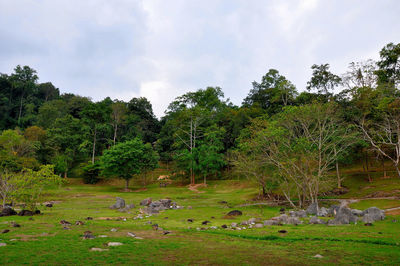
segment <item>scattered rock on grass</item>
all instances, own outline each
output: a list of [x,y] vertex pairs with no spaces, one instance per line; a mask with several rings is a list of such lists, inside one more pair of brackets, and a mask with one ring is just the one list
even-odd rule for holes
[[110,206],[110,209],[121,209],[125,207],[125,200],[123,198],[117,197],[116,198],[116,203]]
[[364,223],[372,223],[376,221],[383,220],[385,217],[384,211],[376,207],[372,207],[367,209],[362,213],[364,213],[363,220]]
[[306,213],[309,215],[317,215],[319,207],[318,209],[318,204],[317,202],[313,202],[315,203],[310,204],[306,210]]
[[316,216],[312,216],[309,220],[309,224],[326,224],[326,223],[325,221],[320,219]]
[[123,245],[123,243],[117,242],[109,242],[108,241],[107,246],[119,246]]
[[109,231],[113,232],[117,232],[119,230],[115,228],[113,228]]
[[7,207],[3,209],[0,213],[0,217],[3,216],[10,216],[15,215],[18,213],[15,210],[10,207]]
[[166,235],[171,233],[171,231],[164,230],[163,233],[163,235]]
[[258,223],[253,226],[256,228],[262,228],[265,226],[263,224],[259,223]]
[[207,221],[203,221],[202,224],[202,225],[206,225],[212,222],[205,220]]
[[76,220],[75,225],[83,225],[85,224],[81,221],[77,221]]
[[93,218],[91,217],[86,217],[85,220],[93,220]]
[[313,257],[316,258],[323,258],[323,256],[319,254],[317,254]]
[[5,229],[1,231],[2,234],[10,232],[10,230],[9,229]]
[[227,215],[228,216],[241,216],[242,214],[242,212],[238,210],[232,210],[234,211],[230,211]]
[[29,210],[22,210],[17,214],[20,216],[33,216],[34,214],[35,213]]
[[276,220],[265,220],[264,223],[265,226],[279,225],[279,222]]
[[373,224],[371,223],[365,223],[364,226],[373,226]]
[[288,232],[285,230],[280,230],[277,232],[282,233],[283,233],[283,234]]
[[220,227],[226,229],[228,226],[225,224]]
[[49,207],[53,207],[53,204],[52,203],[48,203],[44,206]]
[[187,221],[192,223],[193,221],[193,219],[187,219]]
[[5,243],[0,243],[0,247],[7,246],[7,244]]
[[71,225],[71,223],[65,220],[61,220],[60,223],[60,224],[65,225]]
[[95,237],[92,233],[91,231],[85,231],[83,237],[83,239],[94,239]]
[[130,232],[129,233],[128,231],[127,236],[132,237],[136,237],[136,235],[134,233]]
[[109,249],[96,248],[94,247],[90,249],[90,251],[94,251],[99,252],[109,251]]
[[14,222],[10,223],[12,224],[12,227],[21,227],[20,224]]
[[147,198],[143,200],[140,202],[141,207],[142,206],[146,206],[150,205],[151,201],[152,203],[152,198]]

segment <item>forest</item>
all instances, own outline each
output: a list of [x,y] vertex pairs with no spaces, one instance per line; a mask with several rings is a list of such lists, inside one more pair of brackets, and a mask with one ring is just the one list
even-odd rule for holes
[[16,66],[13,73],[0,75],[0,176],[38,170],[44,165],[53,165],[55,175],[63,177],[83,177],[85,182],[93,184],[106,177],[119,177],[125,180],[127,189],[132,178],[146,184],[149,174],[161,165],[171,171],[170,177],[189,184],[204,183],[208,180],[227,179],[239,177],[247,178],[257,183],[261,197],[273,200],[286,200],[294,207],[303,207],[318,200],[318,196],[333,190],[343,190],[341,168],[356,163],[361,163],[369,179],[369,161],[373,160],[382,164],[384,175],[397,175],[400,179],[400,44],[389,43],[380,50],[378,61],[368,60],[350,63],[346,73],[332,73],[329,64],[315,64],[311,66],[312,74],[305,88],[298,88],[276,69],[270,69],[259,80],[249,84],[250,90],[240,106],[233,105],[225,96],[222,87],[208,87],[183,94],[170,103],[163,117],[159,119],[154,115],[151,103],[145,97],[133,98],[127,102],[109,97],[97,102],[86,97],[69,93],[60,93],[60,89],[50,82],[39,83],[39,72],[28,66]]

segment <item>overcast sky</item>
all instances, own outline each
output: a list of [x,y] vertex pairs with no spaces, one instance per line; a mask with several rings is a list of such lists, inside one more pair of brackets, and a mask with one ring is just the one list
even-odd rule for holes
[[209,86],[220,86],[232,102],[239,105],[251,88],[251,81],[258,81],[271,68],[277,69],[297,86],[298,90],[302,91],[310,77],[312,64],[330,63],[332,71],[338,74],[343,73],[350,62],[371,58],[378,59],[380,49],[389,42],[400,43],[400,0],[336,0],[313,0],[293,1],[275,0],[137,0],[0,0],[0,73],[11,73],[16,65],[28,65],[37,70],[41,82],[50,81],[63,92],[69,92],[90,97],[96,101],[108,97],[127,101],[134,97],[144,96],[150,100],[156,115],[160,117],[170,102],[176,97],[186,92]]

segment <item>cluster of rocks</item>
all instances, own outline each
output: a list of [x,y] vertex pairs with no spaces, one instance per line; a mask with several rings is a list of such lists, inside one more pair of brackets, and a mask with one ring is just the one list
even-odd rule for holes
[[156,214],[163,210],[172,209],[180,209],[184,207],[180,206],[178,206],[175,201],[174,203],[171,199],[161,199],[153,202],[151,198],[143,199],[140,203],[140,205],[144,207],[142,210],[142,212],[148,215]]
[[110,206],[110,209],[116,209],[122,212],[126,212],[130,210],[131,209],[135,208],[135,205],[133,204],[126,204],[124,199],[120,197],[116,197],[116,203]]
[[7,205],[0,213],[0,217],[3,216],[11,216],[15,215],[24,216],[32,216],[36,214],[40,214],[41,213],[40,210],[31,211],[29,210],[21,210],[21,211],[17,213],[15,210],[8,206]]

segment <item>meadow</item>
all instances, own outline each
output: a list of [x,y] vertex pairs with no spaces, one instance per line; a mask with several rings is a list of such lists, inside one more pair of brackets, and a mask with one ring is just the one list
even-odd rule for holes
[[[36,265],[103,265],[107,264],[128,265],[138,264],[155,265],[223,264],[242,265],[298,265],[363,264],[396,265],[400,264],[400,224],[398,211],[388,212],[385,220],[366,227],[362,222],[356,224],[335,226],[302,224],[297,226],[293,225],[271,226],[241,230],[220,229],[222,224],[229,225],[233,222],[239,223],[250,218],[258,218],[265,220],[278,215],[281,207],[253,201],[258,192],[257,187],[245,180],[226,180],[212,181],[206,186],[191,191],[186,185],[173,184],[161,189],[156,182],[146,187],[133,185],[130,192],[122,192],[123,183],[118,181],[105,182],[95,185],[84,185],[80,179],[69,178],[66,184],[59,188],[50,190],[46,192],[44,201],[53,201],[53,207],[40,206],[42,214],[31,217],[21,216],[0,217],[0,230],[9,229],[8,233],[0,234],[0,242],[8,244],[0,248],[0,265],[19,265],[23,264]],[[400,202],[397,197],[400,186],[400,181],[396,178],[384,179],[376,177],[372,183],[365,182],[361,174],[349,172],[344,184],[349,188],[348,194],[340,195],[337,200],[353,198],[350,207],[363,209],[373,206],[385,209],[400,207]],[[139,201],[149,197],[154,200],[169,198],[185,208],[173,210],[166,210],[158,214],[135,219],[140,213]],[[127,204],[133,203],[137,206],[128,213],[110,209],[109,206],[115,203],[115,197],[123,197]],[[226,214],[232,210],[239,210],[243,212],[242,216],[227,218]],[[84,231],[91,231],[96,239],[83,239]],[[65,229],[60,223],[61,219],[71,222],[70,229]],[[386,192],[385,197],[371,198],[376,192]],[[122,246],[108,247],[107,242],[121,242]],[[322,204],[328,205],[336,202],[332,197]],[[199,230],[198,229],[217,225],[218,229]],[[151,227],[156,224],[164,229],[156,231]],[[102,248],[106,251],[91,251],[91,248]],[[12,222],[18,223],[22,227],[11,227]],[[75,221],[83,221],[85,225],[75,225]],[[138,238],[127,236],[128,232],[134,233]],[[206,226],[201,223],[207,220],[212,222]],[[169,234],[164,235],[162,230],[169,230]],[[84,220],[91,216],[94,220]],[[288,233],[278,233],[284,229]]]

